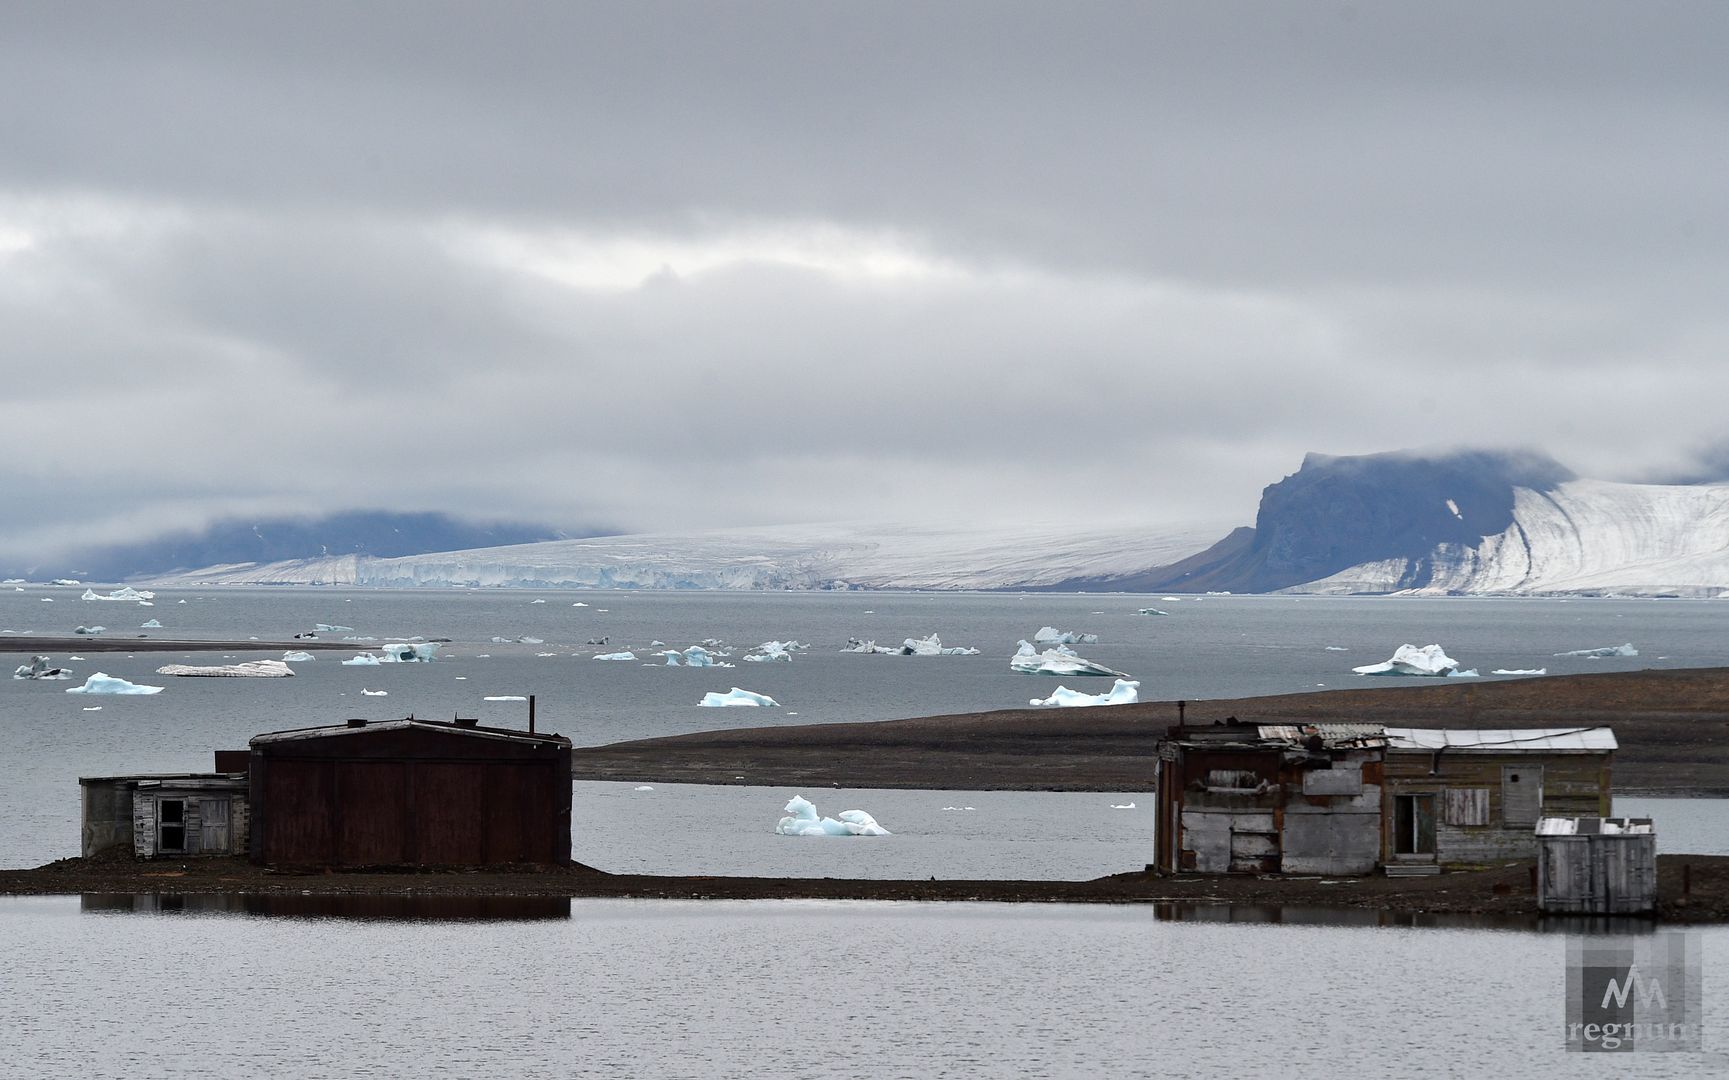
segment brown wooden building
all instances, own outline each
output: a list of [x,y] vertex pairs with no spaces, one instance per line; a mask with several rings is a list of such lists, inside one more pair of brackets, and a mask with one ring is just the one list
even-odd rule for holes
[[250,740],[251,861],[264,864],[326,866],[559,864],[569,862],[571,850],[571,742],[562,736],[483,727],[471,720],[446,722],[411,719],[380,722],[352,720],[342,725],[263,734]]

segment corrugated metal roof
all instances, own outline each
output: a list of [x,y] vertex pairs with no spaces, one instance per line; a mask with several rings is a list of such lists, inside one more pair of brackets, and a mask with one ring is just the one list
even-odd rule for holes
[[1383,737],[1383,725],[1370,723],[1320,723],[1299,725],[1295,724],[1259,725],[1256,732],[1262,741],[1301,743],[1317,734],[1325,746],[1358,745],[1368,742],[1378,745]]
[[1638,835],[1655,834],[1652,818],[1611,818],[1581,817],[1577,818],[1543,818],[1537,823],[1536,832],[1538,836],[1602,835]]
[[1595,752],[1616,750],[1618,745],[1611,729],[1607,727],[1591,727],[1524,729],[1451,730],[1387,727],[1385,732],[1390,750],[1440,750],[1495,753],[1525,751],[1572,752]]
[[530,741],[568,744],[569,740],[562,735],[500,729],[458,726],[450,722],[402,719],[387,721],[370,721],[361,726],[335,725],[268,733],[255,736],[250,740],[251,744],[282,742],[411,729],[419,729],[474,738],[514,741]]

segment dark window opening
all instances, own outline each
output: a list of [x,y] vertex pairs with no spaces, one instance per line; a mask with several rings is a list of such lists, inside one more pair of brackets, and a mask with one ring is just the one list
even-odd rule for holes
[[1434,800],[1432,795],[1401,795],[1395,797],[1394,853],[1402,855],[1429,855],[1435,852]]
[[183,851],[185,844],[185,827],[181,825],[165,825],[161,827],[159,850],[167,852],[176,852]]
[[165,824],[178,824],[184,821],[184,800],[162,800],[159,805],[159,820]]

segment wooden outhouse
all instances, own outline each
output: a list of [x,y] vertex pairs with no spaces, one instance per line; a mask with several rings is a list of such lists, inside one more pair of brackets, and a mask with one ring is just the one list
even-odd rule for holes
[[1538,857],[1538,902],[1540,910],[1550,913],[1609,915],[1614,914],[1644,914],[1655,910],[1657,896],[1656,837],[1651,818],[1608,818],[1607,817],[1543,818],[1535,828]]
[[1543,817],[1605,816],[1610,810],[1611,763],[1617,740],[1608,727],[1477,730],[1388,728],[1386,734],[1386,808],[1382,858],[1390,873],[1433,873],[1442,865],[1534,858],[1537,853],[1536,824]]
[[80,778],[82,811],[81,854],[87,858],[128,850],[139,858],[221,856],[246,853],[248,840],[248,787],[245,773],[213,773],[205,774],[165,774]]
[[381,722],[351,720],[344,724],[259,735],[250,741],[251,857],[257,863],[312,866],[559,864],[569,862],[571,847],[571,742],[562,736],[483,727],[473,720],[433,721],[412,718]]

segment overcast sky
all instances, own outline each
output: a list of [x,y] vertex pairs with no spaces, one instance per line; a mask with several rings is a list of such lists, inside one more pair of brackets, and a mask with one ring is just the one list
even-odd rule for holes
[[1340,454],[1447,444],[1538,446],[1585,474],[1620,479],[1683,469],[1723,435],[1729,397],[1729,5],[1642,3],[830,3],[90,4],[8,3],[0,29],[0,551],[38,554],[69,540],[136,536],[222,517],[374,507],[656,530],[837,519],[1251,521],[1261,487],[1294,470],[1307,449]]

